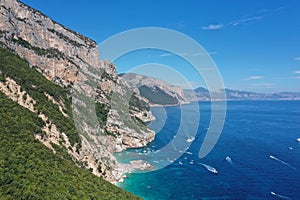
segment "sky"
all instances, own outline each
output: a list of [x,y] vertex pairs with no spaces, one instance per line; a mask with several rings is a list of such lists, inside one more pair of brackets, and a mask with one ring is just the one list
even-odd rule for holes
[[[300,92],[300,1],[296,0],[198,0],[185,1],[181,0],[166,0],[158,1],[136,0],[89,0],[85,1],[63,0],[23,0],[21,1],[40,11],[62,24],[93,39],[99,44],[114,35],[130,29],[146,27],[161,27],[178,31],[197,41],[209,54],[218,68],[226,88],[267,93],[285,91]],[[187,62],[175,55],[158,50],[146,49],[126,54],[115,61],[119,73],[125,73],[137,66],[142,66],[140,72],[150,72],[149,68],[159,72],[152,75],[178,85],[185,87],[186,83],[179,78],[163,71],[159,67],[169,68],[189,81],[193,88],[206,85],[203,80]],[[159,63],[152,66],[148,63]]]

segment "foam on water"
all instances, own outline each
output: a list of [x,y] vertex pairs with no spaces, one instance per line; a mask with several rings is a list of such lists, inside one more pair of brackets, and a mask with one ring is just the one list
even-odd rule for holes
[[[186,149],[188,134],[178,138],[181,142],[176,144],[175,153],[182,153],[181,157],[176,160],[172,154],[168,154],[164,157],[159,156],[160,149],[173,139],[173,135],[179,127],[181,120],[179,107],[166,107],[168,117],[163,130],[157,134],[155,140],[146,147],[137,151],[143,154],[150,151],[159,152],[148,159],[149,163],[155,166],[168,166],[156,171],[144,173],[131,173],[119,186],[147,200],[155,200],[159,199],[168,200],[184,200],[211,199],[216,200],[223,199],[272,199],[295,200],[300,199],[300,171],[297,171],[300,163],[300,146],[298,142],[300,126],[299,120],[300,114],[300,101],[229,101],[226,122],[220,139],[211,153],[203,159],[199,159],[198,153],[206,134],[203,129],[209,126],[210,119],[208,103],[199,102],[204,105],[201,109],[201,118],[200,127],[194,141]],[[118,156],[122,160],[127,161],[133,160],[127,156],[126,152],[122,152],[123,156]],[[183,126],[184,133],[191,133],[188,126]],[[138,152],[134,149],[126,151]],[[187,121],[193,121],[192,117]]]
[[226,161],[232,165],[233,165],[233,163],[231,157],[227,156],[225,159]]
[[288,163],[283,161],[276,157],[272,155],[268,156],[272,159],[277,161],[293,169],[294,170],[295,170],[297,169]]
[[278,194],[274,193],[276,192],[271,192],[272,195],[280,198],[281,199],[287,200],[291,200],[291,198],[290,197]]
[[202,163],[197,163],[199,164],[206,168],[207,170],[215,174],[219,173],[218,172],[216,169],[216,168],[213,167]]

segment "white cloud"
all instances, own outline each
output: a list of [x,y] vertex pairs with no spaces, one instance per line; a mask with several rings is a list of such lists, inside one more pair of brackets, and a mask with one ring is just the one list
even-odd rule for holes
[[233,26],[233,27],[244,24],[249,23],[253,21],[257,21],[262,19],[266,16],[260,15],[262,16],[256,16],[244,18],[239,19],[228,23],[224,25],[225,24],[210,24],[206,26],[202,26],[201,29],[204,30],[218,30],[222,29],[226,26]]
[[300,61],[300,57],[295,57],[294,60]]
[[300,70],[296,70],[298,71],[294,71],[295,74],[300,74]]
[[[264,18],[272,16],[279,13],[280,12],[284,9],[286,8],[284,7],[278,7],[280,8],[270,9],[266,9],[260,10],[253,15],[252,16],[250,15],[247,17],[243,17],[239,19],[229,22],[222,24],[210,24],[206,26],[201,27],[202,30],[219,30],[224,28],[228,26],[234,27],[237,26],[260,20],[264,19]],[[300,56],[297,60],[299,59],[300,61]]]
[[275,86],[274,85],[273,83],[262,83],[258,84],[250,84],[250,86],[259,87],[271,88]]
[[222,24],[208,24],[210,25],[201,27],[202,30],[219,30],[223,28],[225,26]]
[[229,23],[230,25],[235,26],[236,26],[247,23],[254,21],[260,20],[264,18],[263,16],[255,16],[253,17],[243,18]]
[[261,20],[267,17],[269,17],[279,13],[280,12],[286,8],[284,7],[277,7],[279,8],[271,9],[263,9],[258,11],[255,15],[247,17],[242,18],[238,20],[230,22],[229,25],[236,26],[248,23],[255,21]]
[[243,79],[247,81],[252,80],[257,80],[265,78],[262,76],[250,76],[250,77]]

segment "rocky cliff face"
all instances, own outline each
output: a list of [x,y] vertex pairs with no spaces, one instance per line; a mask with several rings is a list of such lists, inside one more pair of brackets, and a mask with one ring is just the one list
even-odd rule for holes
[[[125,82],[129,87],[137,93],[144,97],[144,100],[149,103],[156,104],[161,104],[159,103],[155,103],[151,101],[151,95],[156,96],[156,101],[158,98],[158,96],[163,96],[164,94],[164,98],[166,102],[171,102],[168,104],[177,104],[186,103],[187,101],[185,98],[183,89],[181,87],[172,85],[164,81],[151,77],[138,74],[130,73],[125,74],[121,75],[121,80]],[[143,95],[142,92],[143,94],[142,88],[144,88],[147,87],[148,89],[147,95]],[[162,94],[156,93],[154,92],[160,89],[161,93]]]
[[[122,84],[119,79],[114,65],[108,61],[98,61],[98,47],[94,41],[79,34],[52,20],[38,11],[16,0],[0,0],[0,40],[1,44],[29,62],[30,66],[34,67],[48,79],[63,87],[72,88],[75,94],[79,93],[82,95],[73,95],[73,102],[74,106],[73,115],[77,116],[85,112],[89,111],[89,106],[82,96],[92,99],[93,106],[96,101],[96,109],[99,108],[98,117],[102,119],[99,126],[96,128],[90,125],[91,120],[87,117],[79,118],[74,119],[77,124],[81,140],[80,144],[76,144],[72,147],[68,144],[58,141],[61,140],[67,140],[66,135],[59,130],[55,131],[57,137],[51,137],[51,130],[45,131],[49,137],[39,138],[46,145],[50,148],[51,142],[57,144],[64,145],[73,158],[84,163],[86,167],[92,169],[93,173],[102,176],[108,180],[113,182],[120,178],[120,174],[129,169],[130,166],[121,167],[117,163],[113,155],[114,152],[123,150],[127,148],[144,146],[154,138],[154,132],[148,129],[141,121],[146,121],[153,118],[151,114],[143,104],[138,103],[140,98],[134,93],[129,92],[127,87]],[[59,106],[60,110],[65,117],[73,117],[71,116],[66,116],[60,103],[55,101],[51,96],[46,93],[45,95],[50,101]],[[28,109],[35,113],[34,105],[28,104]],[[52,126],[56,126],[52,122],[48,122]],[[22,104],[26,104],[21,101],[16,101]],[[42,114],[46,121],[47,117]],[[124,108],[128,110],[125,113]],[[50,137],[52,141],[48,141]]]

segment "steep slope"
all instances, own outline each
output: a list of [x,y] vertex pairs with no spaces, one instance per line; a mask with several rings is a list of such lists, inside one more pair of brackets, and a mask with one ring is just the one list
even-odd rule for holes
[[72,199],[105,199],[109,200],[114,199],[140,199],[127,192],[122,190],[85,170],[75,166],[70,157],[57,145],[52,145],[56,150],[62,153],[52,154],[54,153],[35,139],[33,135],[40,135],[45,134],[41,128],[45,126],[45,122],[37,114],[32,112],[9,99],[0,91],[0,186],[0,199],[39,199],[44,200],[49,199],[53,200]]
[[108,61],[98,61],[98,47],[94,41],[75,32],[52,20],[38,11],[16,0],[0,0],[0,44],[22,58],[14,57],[8,51],[1,49],[1,90],[6,96],[34,113],[38,114],[39,118],[44,121],[43,133],[34,136],[55,153],[55,144],[65,150],[72,158],[79,165],[88,169],[96,175],[101,176],[110,181],[115,182],[122,178],[122,173],[132,170],[132,166],[125,166],[118,164],[112,153],[128,148],[144,146],[154,138],[154,132],[148,128],[144,122],[151,119],[151,114],[135,93],[130,92],[126,86],[122,85],[118,78],[115,66]]
[[157,104],[162,105],[173,104],[184,103],[187,101],[184,97],[183,89],[177,86],[172,85],[164,81],[151,77],[143,75],[132,73],[129,73],[125,74],[121,74],[120,76],[122,81],[126,83],[130,88],[140,95],[146,99],[144,100],[148,102],[151,104]]
[[[44,128],[45,135],[36,136],[44,142],[53,142],[58,144],[62,144],[68,148],[71,154],[79,151],[80,147],[79,145],[81,141],[70,116],[72,115],[71,104],[69,97],[69,92],[68,90],[57,85],[48,80],[33,68],[30,68],[25,60],[21,59],[8,50],[0,47],[0,56],[1,60],[0,65],[0,75],[1,79],[0,86],[0,91],[4,93],[9,98],[18,103],[32,112],[38,114],[40,119],[45,123]],[[62,138],[64,138],[64,142],[62,142]]]
[[164,105],[177,104],[179,103],[178,99],[175,97],[170,95],[161,89],[157,86],[149,87],[145,85],[143,85],[139,87],[139,91],[140,95],[144,97],[149,100],[150,103],[153,104]]

